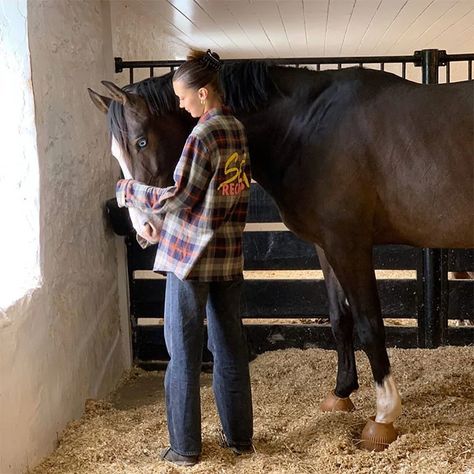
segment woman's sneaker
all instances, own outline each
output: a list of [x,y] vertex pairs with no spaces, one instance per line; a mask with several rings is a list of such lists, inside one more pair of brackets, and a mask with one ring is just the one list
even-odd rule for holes
[[169,462],[179,466],[193,466],[199,462],[199,455],[181,455],[172,450],[170,446],[161,451],[160,456],[161,459]]
[[252,454],[255,450],[252,443],[240,443],[238,444],[229,442],[222,428],[220,428],[217,433],[218,435],[218,441],[220,446],[229,449],[236,455]]

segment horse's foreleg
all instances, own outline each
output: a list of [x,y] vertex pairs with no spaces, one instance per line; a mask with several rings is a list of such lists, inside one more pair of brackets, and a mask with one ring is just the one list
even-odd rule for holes
[[329,309],[329,313],[332,331],[335,339],[338,358],[338,366],[336,384],[335,390],[322,402],[321,407],[322,411],[349,411],[355,408],[348,397],[353,391],[358,389],[358,385],[353,340],[353,320],[349,305],[343,290],[332,268],[328,262],[323,250],[316,245],[316,248],[320,263],[323,272],[328,295]]
[[381,430],[387,428],[399,415],[401,411],[401,400],[390,370],[390,365],[385,345],[385,335],[372,260],[372,247],[368,245],[362,245],[355,242],[351,244],[347,242],[334,242],[325,249],[327,258],[338,277],[340,283],[349,301],[356,329],[362,348],[368,357],[376,385],[377,409],[375,424],[371,424],[371,429],[375,429],[376,433],[363,432],[363,446],[369,449],[382,449],[393,440],[394,431],[386,435],[381,435]]

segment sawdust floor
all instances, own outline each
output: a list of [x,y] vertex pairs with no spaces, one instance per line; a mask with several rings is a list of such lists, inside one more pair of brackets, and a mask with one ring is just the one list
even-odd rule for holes
[[369,453],[357,449],[357,439],[367,418],[374,414],[374,392],[367,359],[361,352],[357,354],[360,388],[352,397],[357,409],[354,413],[321,413],[318,405],[333,386],[336,360],[335,352],[317,349],[276,351],[260,355],[251,365],[255,420],[255,455],[244,457],[235,457],[218,446],[214,435],[218,424],[211,387],[211,374],[202,374],[203,433],[203,455],[201,463],[191,468],[177,468],[160,461],[158,453],[167,442],[163,389],[163,373],[134,370],[117,390],[105,401],[89,401],[83,418],[70,424],[63,434],[56,451],[34,470],[33,474],[180,473],[322,473],[420,473],[473,474],[474,467],[474,347],[455,348],[450,347],[433,350],[390,350],[393,371],[403,397],[403,413],[396,424],[401,436],[383,453]]

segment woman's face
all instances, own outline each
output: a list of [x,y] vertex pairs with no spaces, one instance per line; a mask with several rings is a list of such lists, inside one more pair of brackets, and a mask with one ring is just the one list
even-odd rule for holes
[[205,87],[198,90],[186,87],[184,83],[178,79],[178,80],[173,82],[173,88],[175,93],[179,100],[179,107],[183,108],[195,118],[199,117],[203,114],[204,110],[204,105],[200,102],[207,98],[202,96],[207,95],[207,91],[204,95]]

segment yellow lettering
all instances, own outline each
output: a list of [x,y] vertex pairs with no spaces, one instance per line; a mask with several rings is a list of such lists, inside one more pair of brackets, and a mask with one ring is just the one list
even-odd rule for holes
[[[236,194],[242,190],[245,186],[249,188],[250,184],[247,177],[245,172],[242,170],[247,160],[243,156],[239,161],[239,156],[237,152],[235,152],[230,155],[226,161],[224,171],[226,176],[231,174],[231,176],[218,186],[218,190],[224,187],[223,194],[227,194],[228,187],[226,186],[237,180],[237,183],[242,183],[242,186],[235,186]],[[230,189],[232,194],[234,194],[234,185],[232,185]]]

